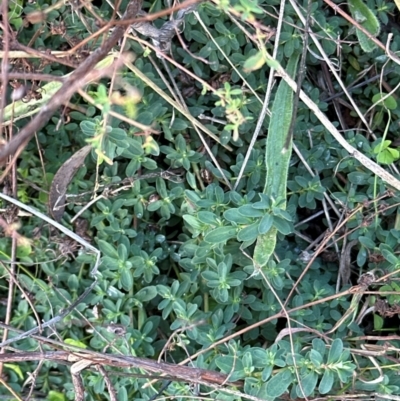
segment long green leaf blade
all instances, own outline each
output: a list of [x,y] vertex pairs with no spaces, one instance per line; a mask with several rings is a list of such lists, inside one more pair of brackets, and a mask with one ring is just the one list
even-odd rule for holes
[[[271,118],[269,126],[266,149],[266,161],[267,175],[264,193],[274,199],[280,198],[285,200],[281,205],[282,208],[286,209],[286,199],[287,176],[292,150],[292,144],[290,140],[288,150],[283,152],[289,133],[293,110],[293,100],[294,94],[292,89],[282,80],[279,85],[272,108]],[[277,230],[274,226],[266,233],[258,236],[254,254],[254,261],[260,267],[265,266],[274,251],[276,243]],[[288,63],[287,71],[290,76],[294,77],[296,70],[299,57],[297,54],[291,57]]]

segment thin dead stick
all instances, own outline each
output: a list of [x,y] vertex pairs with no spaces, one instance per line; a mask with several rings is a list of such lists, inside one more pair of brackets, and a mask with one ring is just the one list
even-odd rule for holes
[[22,398],[20,398],[13,388],[2,378],[4,377],[0,377],[0,384],[6,389],[14,396],[17,401],[23,401]]
[[106,33],[109,30],[110,26],[109,24],[102,27],[102,28],[89,36],[81,41],[75,46],[66,52],[69,55],[73,55],[82,47],[102,34]]
[[[1,63],[1,79],[3,83],[3,90],[1,91],[0,108],[0,125],[3,120],[4,110],[6,103],[6,86],[7,88],[9,78],[8,73],[8,68],[10,40],[10,33],[8,21],[8,2],[2,1],[1,9],[3,20],[3,44],[5,55]],[[17,238],[14,232],[12,236],[11,259],[11,267],[9,273],[10,279],[8,291],[7,304],[6,310],[5,323],[9,323],[11,319],[14,289],[15,267],[15,261],[17,242]],[[12,169],[13,193],[16,192],[15,164],[10,165]],[[6,329],[3,334],[2,340],[7,340],[8,332]],[[0,367],[0,377],[3,377],[3,365],[1,362]],[[0,348],[0,354],[5,352],[5,348]],[[9,132],[12,136],[12,126]],[[6,231],[6,226],[2,228]]]
[[1,6],[1,10],[2,14],[4,27],[3,28],[3,38],[2,38],[4,50],[4,57],[1,63],[1,79],[3,83],[3,90],[1,91],[0,102],[0,125],[3,120],[3,115],[6,104],[6,96],[7,92],[6,88],[9,80],[8,73],[9,52],[10,42],[10,33],[8,21],[8,2],[3,1]]
[[22,145],[15,153],[10,160],[8,164],[1,175],[0,176],[0,185],[8,175],[8,174],[12,168],[12,167],[16,162],[16,161],[23,150],[23,149]]
[[[35,352],[25,352],[9,353],[0,355],[0,362],[5,363],[31,361],[39,361],[43,360],[52,361],[65,362],[74,364],[81,363],[87,366],[94,365],[109,366],[123,368],[136,368],[159,374],[166,374],[171,377],[180,380],[203,384],[222,384],[228,376],[219,372],[198,368],[177,365],[163,362],[159,362],[149,359],[129,356],[110,354],[106,354],[80,349],[80,352],[72,351],[57,351]],[[232,386],[239,386],[244,383],[237,381],[228,384]],[[7,326],[0,323],[0,327]]]
[[[264,401],[260,398],[239,392],[223,385],[225,381],[229,376],[218,372],[197,368],[187,367],[164,363],[158,363],[152,360],[134,357],[122,357],[111,354],[105,354],[84,350],[77,347],[72,347],[66,344],[58,343],[68,348],[73,348],[78,351],[72,352],[60,351],[43,353],[37,352],[37,360],[44,360],[40,356],[52,354],[52,360],[56,360],[62,363],[74,363],[71,369],[71,373],[77,378],[77,373],[81,370],[94,365],[106,365],[118,367],[135,368],[147,370],[156,373],[161,373],[171,372],[170,378],[177,380],[199,384],[219,390],[237,397],[254,401]],[[57,343],[59,342],[41,336],[40,340],[49,343]],[[243,382],[238,381],[234,382],[228,384],[236,387],[243,386]],[[0,323],[0,327],[4,328],[4,324]],[[12,355],[22,355],[19,353]],[[32,360],[29,356],[27,360]],[[38,339],[40,336],[34,336]],[[10,327],[9,329],[16,330]]]
[[24,210],[33,214],[39,218],[43,220],[52,225],[74,240],[79,243],[88,250],[96,254],[96,263],[91,272],[92,276],[96,275],[100,259],[100,251],[88,242],[67,228],[45,215],[40,212],[34,208],[24,204],[23,203],[0,192],[0,198],[1,198],[15,205]]
[[[50,61],[59,62],[59,58],[55,57],[56,56],[62,56],[66,58],[68,56],[65,51],[54,51],[47,53],[42,53],[34,49],[29,49],[33,51],[32,52],[28,52],[23,50],[11,50],[8,52],[9,58],[16,59],[23,59],[27,58],[31,59],[42,58],[47,58],[41,56],[44,55],[49,56],[49,55],[53,56]],[[0,51],[0,59],[3,59],[5,56],[5,51],[1,50],[3,51]],[[73,64],[70,66],[76,68],[76,65]],[[20,74],[25,74],[23,73],[19,73]],[[18,73],[14,73],[14,74],[18,74]]]
[[29,80],[47,81],[51,82],[52,81],[56,81],[63,82],[65,78],[48,74],[32,73],[14,73],[10,72],[8,75],[9,79],[15,79],[28,81]]
[[[47,60],[56,63],[68,66],[68,67],[77,68],[77,64],[72,62],[67,59],[68,55],[65,51],[51,51],[50,53],[46,53],[29,47],[21,44],[14,40],[11,44],[12,50],[10,50],[9,55],[10,58],[38,58]],[[0,52],[0,57],[4,57],[4,52]]]
[[117,401],[117,393],[109,377],[108,373],[102,366],[98,365],[97,364],[96,368],[103,377],[103,378],[108,390],[110,398],[110,401]]

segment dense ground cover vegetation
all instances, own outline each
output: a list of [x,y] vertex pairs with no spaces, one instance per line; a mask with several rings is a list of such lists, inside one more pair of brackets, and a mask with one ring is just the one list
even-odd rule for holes
[[[97,68],[85,72],[87,79],[73,87],[74,96],[63,99],[53,116],[36,131],[33,139],[7,160],[11,169],[2,176],[3,194],[19,200],[22,205],[2,199],[0,305],[3,353],[0,393],[2,399],[79,400],[84,390],[86,400],[214,399],[295,400],[400,399],[399,360],[399,249],[400,233],[398,179],[400,105],[398,101],[400,30],[399,11],[394,2],[378,0],[324,1],[237,0],[188,3],[181,10],[169,11],[166,3],[158,0],[141,4],[139,17],[162,12],[149,21],[136,22]],[[3,5],[2,86],[4,105],[1,114],[4,140],[12,142],[52,97],[74,70],[105,44],[112,31],[106,23],[119,20],[129,3],[16,1]],[[117,359],[127,356],[187,365],[189,370],[148,369],[136,359]],[[12,342],[12,338],[58,316],[54,323]],[[96,266],[96,248],[101,252],[100,264]],[[59,351],[62,363],[48,352]],[[14,358],[18,351],[27,357],[22,361]]]

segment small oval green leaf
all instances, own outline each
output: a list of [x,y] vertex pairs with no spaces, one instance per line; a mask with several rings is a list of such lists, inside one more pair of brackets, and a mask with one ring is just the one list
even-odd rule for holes
[[224,227],[219,227],[206,234],[204,238],[205,241],[209,243],[213,243],[215,244],[224,242],[236,236],[236,227],[226,226]]

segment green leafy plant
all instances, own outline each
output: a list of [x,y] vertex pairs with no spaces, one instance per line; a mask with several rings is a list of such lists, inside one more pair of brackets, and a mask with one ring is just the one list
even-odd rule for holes
[[[380,0],[354,1],[334,8],[327,2],[221,1],[167,11],[161,2],[143,3],[139,22],[128,22],[137,35],[126,35],[94,70],[86,71],[77,92],[65,100],[19,154],[8,159],[16,168],[2,183],[2,196],[13,195],[29,209],[11,207],[8,198],[1,198],[0,279],[0,313],[9,330],[0,360],[7,386],[0,386],[0,397],[27,397],[27,377],[33,397],[57,401],[75,400],[80,376],[87,401],[114,398],[120,400],[172,398],[181,400],[205,397],[221,400],[354,399],[365,393],[367,398],[398,399],[400,386],[393,359],[398,349],[400,212],[398,204],[397,144],[400,110],[397,103],[400,37],[394,4]],[[41,0],[34,3],[8,2],[9,36],[9,80],[4,85],[3,126],[7,128],[5,150],[48,106],[63,83],[86,59],[99,51],[120,26],[119,17],[130,2],[123,2],[117,11],[107,2],[83,4],[77,9],[58,1],[51,5]],[[85,157],[61,189],[58,178],[63,166],[90,144]],[[353,19],[382,44],[377,47],[367,34],[352,25]],[[90,252],[83,242],[100,250],[99,264]],[[165,50],[160,42],[171,32],[175,33]],[[14,328],[29,333],[16,342]],[[49,218],[57,205],[59,226]],[[102,78],[92,78],[104,67]],[[17,98],[19,84],[24,90]]]

